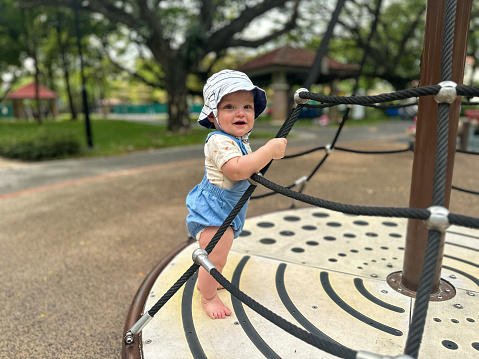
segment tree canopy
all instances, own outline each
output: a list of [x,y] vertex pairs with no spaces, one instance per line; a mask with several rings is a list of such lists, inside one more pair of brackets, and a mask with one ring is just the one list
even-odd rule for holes
[[[18,71],[26,58],[37,56],[38,70],[50,86],[54,87],[54,76],[61,73],[67,88],[69,82],[79,81],[71,78],[70,72],[78,68],[77,32],[73,25],[76,12],[80,19],[80,28],[88,81],[98,98],[105,96],[113,77],[123,78],[126,73],[130,81],[138,81],[156,89],[166,90],[169,111],[169,130],[181,131],[189,127],[187,99],[189,94],[200,94],[203,83],[212,72],[224,67],[238,65],[247,48],[257,51],[265,45],[290,43],[317,51],[333,12],[335,3],[327,0],[188,0],[5,0],[0,3],[0,43],[9,50],[0,54],[0,72],[23,73]],[[364,69],[364,78],[386,81],[397,89],[405,88],[409,82],[419,78],[427,0],[396,0],[382,1],[377,30],[371,42],[367,42],[375,12],[380,0],[346,0],[328,47],[328,55],[339,61],[350,63],[359,63],[367,46],[369,52]],[[473,5],[469,54],[478,54],[478,25],[475,17],[479,5]],[[70,99],[73,117],[75,96]],[[36,44],[36,53],[32,51],[32,44]],[[27,24],[23,27],[22,12]]]
[[[137,48],[137,53],[145,58],[151,58],[160,66],[155,66],[147,61],[143,61],[143,70],[148,69],[150,73],[150,78],[135,69],[131,69],[115,61],[114,56],[109,57],[119,67],[153,86],[164,88],[168,92],[169,130],[178,131],[189,127],[187,100],[188,90],[186,85],[188,74],[195,74],[202,81],[206,78],[215,62],[225,56],[227,49],[234,47],[246,47],[255,48],[286,33],[296,25],[298,7],[300,0],[241,1],[227,0],[185,0],[156,1],[140,0],[91,0],[87,1],[67,0],[23,0],[22,4],[27,7],[51,6],[73,8],[81,5],[81,12],[90,12],[116,32],[106,31],[97,35],[109,54],[121,54],[120,47],[131,50],[133,46]],[[274,9],[280,8],[284,14],[289,14],[279,28],[255,38],[248,38],[244,31],[252,21]],[[111,41],[112,36],[124,35],[120,44]]]

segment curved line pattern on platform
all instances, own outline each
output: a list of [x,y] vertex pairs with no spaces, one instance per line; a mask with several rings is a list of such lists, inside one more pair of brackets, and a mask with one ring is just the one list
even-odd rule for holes
[[286,264],[282,262],[278,267],[276,274],[276,286],[278,294],[283,304],[289,312],[296,320],[305,329],[311,333],[323,339],[342,345],[325,334],[320,330],[313,324],[303,316],[294,304],[290,298],[287,292],[284,279]]
[[[245,333],[262,354],[267,358],[281,359],[261,337],[257,332],[251,323],[244,310],[242,302],[232,295],[231,297],[234,310],[237,317],[238,321],[241,325]],[[243,270],[246,264],[250,257],[245,255],[240,261],[235,269],[231,282],[235,287],[240,288],[240,281]]]
[[449,266],[443,265],[443,268],[453,271],[471,280],[472,281],[479,287],[479,280],[478,278],[467,273],[463,271]]
[[393,305],[390,304],[384,301],[383,301],[370,293],[365,287],[362,279],[358,278],[355,278],[354,281],[355,286],[359,293],[372,302],[386,309],[399,313],[404,313],[405,311],[403,308]]
[[352,316],[366,324],[371,326],[384,332],[396,336],[402,336],[403,334],[400,330],[393,328],[376,321],[375,320],[364,315],[355,309],[350,306],[343,300],[339,296],[333,289],[329,280],[329,276],[328,272],[320,272],[320,279],[324,289],[328,295],[339,307]]
[[197,278],[197,272],[186,282],[185,287],[183,292],[181,310],[182,317],[183,323],[184,333],[188,343],[189,348],[192,354],[194,359],[207,359],[197,335],[196,332],[193,320],[192,309],[192,303],[193,295]]

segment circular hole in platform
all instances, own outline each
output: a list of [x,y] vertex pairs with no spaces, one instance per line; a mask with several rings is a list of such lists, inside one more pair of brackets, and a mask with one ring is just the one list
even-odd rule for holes
[[309,225],[302,226],[302,229],[307,230],[315,230],[318,228],[315,226],[310,225]]
[[359,269],[363,269],[364,268],[360,266],[356,267]]
[[338,253],[338,256],[342,257],[346,257],[347,255],[344,253]]
[[349,238],[354,238],[357,236],[354,234],[350,233],[347,233],[343,234],[344,237]]
[[467,318],[465,319],[469,322],[474,322],[476,321],[472,318]]
[[372,251],[374,249],[370,247],[364,247],[364,249],[368,251]]
[[337,259],[333,258],[329,258],[328,261],[333,262],[337,262]]
[[301,220],[300,219],[300,217],[294,216],[288,216],[284,217],[285,222],[286,221],[289,221],[293,222]]
[[274,227],[274,223],[270,222],[260,222],[256,225],[259,227],[265,228],[269,228]]
[[295,247],[291,249],[291,251],[297,253],[301,253],[305,251],[303,248],[297,247]]
[[401,234],[397,233],[390,233],[389,236],[395,238],[401,238],[402,236]]
[[306,244],[311,246],[315,246],[319,245],[319,243],[315,241],[307,241]]
[[357,221],[353,221],[354,224],[360,226],[365,226],[369,225],[369,222],[360,220],[355,220]]
[[436,322],[441,322],[441,319],[439,318],[434,318],[432,319]]
[[251,233],[251,232],[246,230],[243,230],[240,234],[239,236],[242,237],[246,237],[252,234]]
[[400,250],[404,250],[405,248],[401,246],[397,248]]
[[373,232],[368,232],[367,231],[366,236],[371,237],[378,237],[378,234]]
[[314,211],[313,216],[321,218],[329,217],[329,214],[328,213],[320,212],[315,212]]
[[455,319],[451,319],[452,324],[453,323],[457,323],[455,324],[459,323],[459,320]]
[[479,342],[474,342],[471,344],[473,348],[479,351]]
[[385,246],[381,246],[380,248],[384,250],[389,250],[389,247]]
[[327,225],[331,227],[338,227],[342,226],[342,224],[338,222],[328,222]]
[[263,244],[268,244],[268,245],[276,243],[276,240],[271,238],[264,238],[259,241]]
[[455,343],[449,340],[443,340],[442,343],[443,346],[449,349],[454,350],[458,349],[458,345]]
[[285,231],[281,231],[280,234],[280,235],[285,236],[294,236],[295,234],[295,232],[286,230]]
[[356,249],[351,249],[350,252],[354,253],[358,253],[359,251]]
[[388,221],[386,221],[381,223],[385,226],[391,227],[395,227],[399,225],[398,224],[394,222]]
[[323,238],[328,241],[332,241],[336,240],[336,237],[330,236],[327,236],[323,237]]

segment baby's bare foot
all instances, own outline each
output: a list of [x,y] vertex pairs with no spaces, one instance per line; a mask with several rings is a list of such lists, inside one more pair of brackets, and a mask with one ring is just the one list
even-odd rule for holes
[[212,299],[208,300],[201,296],[201,302],[204,309],[206,313],[210,318],[215,319],[223,319],[227,316],[231,315],[231,310],[223,304],[223,303],[216,294]]

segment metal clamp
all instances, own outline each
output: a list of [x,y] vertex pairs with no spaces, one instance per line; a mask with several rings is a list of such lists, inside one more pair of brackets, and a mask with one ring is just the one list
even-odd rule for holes
[[444,81],[437,84],[442,87],[441,88],[437,94],[434,97],[437,103],[452,103],[457,97],[457,93],[456,89],[457,85],[455,82],[451,81]]
[[356,359],[412,359],[414,358],[406,354],[402,354],[392,357],[394,356],[387,356],[368,352],[364,351],[358,351],[356,357]]
[[430,215],[428,219],[424,220],[425,226],[430,230],[436,230],[441,232],[445,232],[450,225],[449,221],[448,216],[450,212],[444,207],[438,206],[432,206],[427,209],[430,211]]
[[193,252],[192,257],[194,263],[200,265],[201,265],[209,274],[212,269],[216,269],[216,268],[213,263],[209,260],[207,251],[206,250],[202,248],[198,248]]
[[126,345],[130,345],[134,343],[134,335],[130,332],[132,331],[127,331],[129,332],[125,333],[124,340]]
[[126,344],[128,345],[133,344],[134,340],[134,335],[139,334],[142,330],[153,318],[152,315],[151,317],[147,311],[132,327],[125,335],[124,338]]
[[333,151],[332,144],[327,144],[325,147],[326,152],[328,155]]
[[294,185],[297,186],[307,182],[308,180],[308,176],[304,176],[298,179],[294,182]]
[[297,90],[296,91],[294,95],[294,100],[296,104],[305,104],[309,101],[308,99],[304,99],[299,96],[300,93],[303,92],[309,92],[309,90],[305,88],[301,88]]

